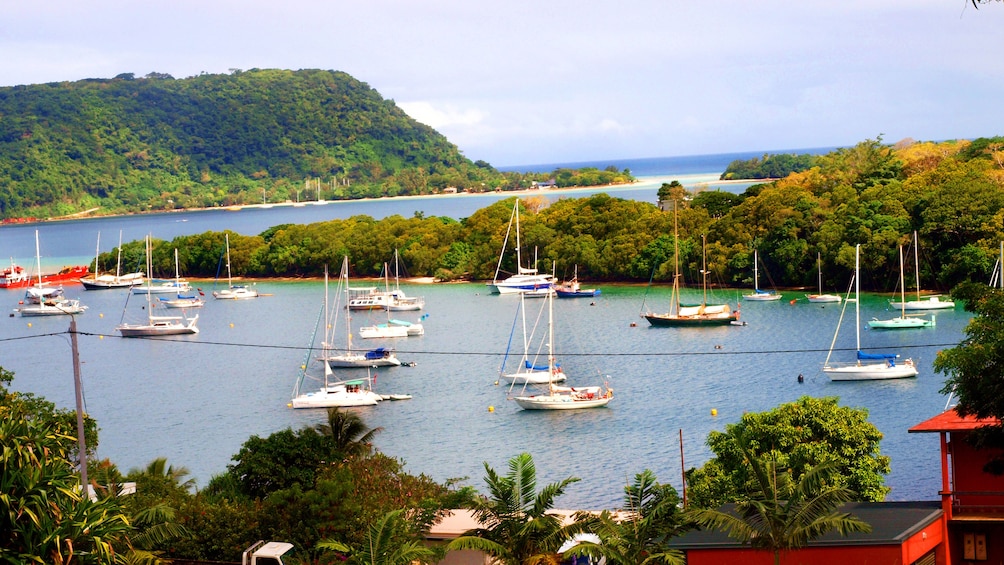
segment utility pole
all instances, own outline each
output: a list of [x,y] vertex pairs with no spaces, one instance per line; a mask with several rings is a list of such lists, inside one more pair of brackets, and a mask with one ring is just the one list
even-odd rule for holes
[[80,364],[75,316],[71,315],[71,320],[69,329],[71,344],[72,357],[75,392],[77,427],[78,450],[82,492],[85,496],[89,496],[89,485],[87,475],[87,458],[85,436],[83,404],[82,385],[80,370]]

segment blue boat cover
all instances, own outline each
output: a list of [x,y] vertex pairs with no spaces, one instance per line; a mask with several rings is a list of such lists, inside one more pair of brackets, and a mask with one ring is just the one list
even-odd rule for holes
[[857,358],[860,360],[876,360],[881,359],[888,360],[891,365],[895,365],[894,360],[899,356],[898,354],[880,353],[866,353],[859,350],[857,353]]
[[[525,360],[525,367],[528,369],[540,371],[544,371],[548,370],[549,366],[539,366],[535,365],[528,360]],[[556,363],[555,366],[556,368],[560,368],[560,363]]]
[[386,352],[385,348],[377,348],[373,350],[366,352],[365,357],[367,359],[380,359],[386,356]]

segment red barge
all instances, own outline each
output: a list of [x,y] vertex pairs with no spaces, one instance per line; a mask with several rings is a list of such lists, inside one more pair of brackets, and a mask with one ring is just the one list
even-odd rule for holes
[[[0,288],[24,288],[38,282],[38,274],[32,274],[12,260],[10,266],[3,269],[0,273]],[[42,283],[78,283],[80,278],[89,274],[89,266],[66,266],[55,273],[41,274]]]

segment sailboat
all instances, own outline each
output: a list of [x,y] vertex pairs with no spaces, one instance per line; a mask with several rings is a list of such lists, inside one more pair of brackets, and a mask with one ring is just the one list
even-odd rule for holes
[[854,291],[856,342],[857,358],[856,362],[842,363],[831,363],[830,359],[839,333],[840,326],[846,310],[846,304],[850,299],[846,300],[827,356],[823,366],[823,371],[834,381],[878,380],[915,377],[918,372],[911,358],[897,364],[898,354],[878,354],[866,353],[861,350],[861,344],[860,333],[861,329],[859,299],[860,283],[859,279],[860,261],[860,243],[856,247],[854,282]]
[[821,262],[821,254],[817,251],[817,272],[819,291],[817,294],[810,294],[805,296],[810,303],[838,303],[842,301],[840,295],[824,293],[822,285]]
[[424,298],[418,297],[409,297],[400,289],[399,280],[399,266],[398,251],[395,249],[395,284],[392,290],[389,284],[389,268],[385,262],[383,272],[385,286],[383,291],[379,291],[376,287],[359,287],[352,289],[352,295],[348,302],[348,308],[352,310],[416,311],[424,308]]
[[93,274],[80,278],[79,281],[83,286],[85,290],[101,290],[119,288],[129,288],[134,286],[143,284],[144,280],[144,273],[140,272],[129,273],[124,275],[121,274],[121,244],[122,232],[120,231],[117,262],[115,274],[113,275],[109,273],[99,274],[100,232],[98,232],[95,260],[95,270]]
[[59,315],[72,315],[84,313],[87,307],[80,304],[79,300],[65,298],[62,286],[49,286],[49,283],[43,281],[43,277],[41,273],[41,267],[38,229],[35,233],[36,246],[37,282],[26,289],[25,295],[15,310],[23,317],[29,317]]
[[754,248],[754,289],[753,293],[744,295],[743,298],[748,301],[771,301],[778,300],[783,296],[772,290],[764,290],[759,288],[758,267],[759,262],[758,257],[758,251]]
[[[124,337],[151,337],[171,335],[184,335],[199,333],[196,325],[198,318],[197,314],[191,318],[183,316],[154,316],[153,309],[155,304],[152,300],[152,293],[147,291],[146,296],[147,303],[146,308],[147,318],[146,323],[131,323],[121,322],[115,329]],[[146,239],[147,269],[152,267],[150,235]],[[153,284],[148,277],[147,284]],[[128,307],[128,295],[125,306]],[[123,315],[124,320],[125,314],[124,308]]]
[[[159,298],[159,303],[164,306],[170,308],[201,308],[205,302],[200,288],[199,295],[187,295],[179,292],[174,298]],[[175,281],[178,286],[181,286],[180,270],[179,265],[178,248],[174,249],[176,272]]]
[[556,385],[553,377],[557,373],[558,368],[555,360],[554,347],[553,294],[546,296],[548,308],[548,369],[547,374],[552,376],[548,383],[548,394],[536,394],[525,395],[525,384],[522,394],[512,398],[523,410],[567,410],[605,407],[613,398],[613,390],[606,386],[570,387]]
[[917,232],[914,231],[915,270],[916,276],[916,299],[909,301],[901,300],[901,303],[891,302],[892,306],[898,308],[902,307],[906,310],[953,309],[955,306],[954,302],[949,300],[941,300],[940,296],[936,295],[927,296],[922,298],[920,294],[919,265],[919,248]]
[[902,246],[899,247],[900,273],[900,280],[899,285],[901,293],[901,303],[900,301],[901,314],[899,317],[883,320],[875,318],[868,322],[868,326],[873,329],[910,329],[931,327],[935,326],[936,321],[934,316],[929,320],[915,315],[907,317],[905,309],[904,268],[903,253]]
[[228,280],[228,288],[220,290],[214,290],[212,294],[216,299],[229,299],[233,300],[257,298],[259,295],[256,290],[245,285],[234,285],[232,279],[229,240],[229,233],[225,233],[225,240],[226,264]]
[[[381,401],[383,397],[372,390],[372,375],[368,372],[365,379],[355,379],[340,381],[335,380],[330,365],[326,362],[322,362],[323,374],[321,378],[322,384],[318,390],[310,391],[305,391],[304,386],[307,378],[317,379],[307,374],[307,367],[314,347],[317,329],[325,315],[326,303],[319,313],[311,339],[310,346],[301,367],[298,378],[294,386],[291,400],[288,406],[295,409],[325,408],[334,407],[351,407],[375,405]],[[322,357],[327,357],[327,345],[322,345]]]
[[577,277],[577,265],[575,265],[573,277],[572,279],[564,282],[554,288],[555,293],[560,298],[594,297],[601,294],[601,290],[596,288],[582,288]]
[[[352,350],[351,310],[345,309],[346,350],[336,353],[333,344],[335,332],[338,326],[337,319],[341,311],[340,300],[336,300],[331,316],[325,311],[325,319],[331,321],[327,325],[323,353],[319,359],[336,368],[360,368],[382,366],[398,366],[402,364],[392,349],[381,347],[366,351]],[[344,291],[346,298],[350,295],[348,279],[349,269],[348,256],[343,259],[336,296],[341,297]],[[325,310],[328,310],[328,272],[325,268]]]
[[[680,286],[678,233],[676,222],[676,207],[674,202],[674,276],[670,311],[662,314],[650,312],[641,315],[653,326],[660,327],[697,327],[727,325],[740,325],[738,310],[733,312],[728,304],[718,305],[707,305],[707,282],[706,251],[702,263],[702,284],[703,292],[701,305],[685,306],[680,304]],[[703,236],[702,243],[706,243]]]
[[[535,293],[542,296],[551,293],[554,286],[553,274],[539,273],[535,265],[533,268],[523,267],[521,260],[521,250],[519,220],[519,202],[518,197],[514,204],[499,260],[492,282],[486,284],[492,294],[502,294]],[[499,278],[508,240],[514,226],[515,228],[515,242],[517,273],[501,280]]]
[[[538,326],[543,310],[534,323],[533,330],[528,332],[525,310],[525,295],[521,294],[519,306],[517,310],[517,317],[514,321],[509,341],[510,345],[517,328],[516,321],[522,319],[522,337],[523,353],[516,371],[505,373],[505,367],[508,357],[508,349],[500,367],[499,374],[500,380],[513,384],[546,384],[565,381],[567,377],[559,364],[551,361],[552,354],[550,350],[551,346],[550,342],[543,342],[542,345],[547,347],[548,363],[543,365],[536,365],[536,355],[530,356],[530,344]],[[550,300],[548,296],[548,307]]]
[[412,311],[421,310],[424,306],[425,302],[423,297],[409,297],[401,290],[399,282],[400,269],[399,262],[399,250],[395,249],[394,257],[395,273],[395,282],[394,289],[389,291],[390,299],[387,309],[391,311]]

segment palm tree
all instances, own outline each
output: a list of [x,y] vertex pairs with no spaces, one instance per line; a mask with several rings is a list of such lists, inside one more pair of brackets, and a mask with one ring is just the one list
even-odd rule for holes
[[369,429],[363,420],[357,413],[349,411],[341,411],[336,407],[327,409],[327,424],[318,424],[315,428],[318,433],[331,439],[337,452],[347,457],[368,455],[372,450],[372,440],[377,433],[383,431],[382,427]]
[[369,527],[364,546],[357,552],[353,552],[350,547],[337,541],[328,539],[318,542],[317,549],[352,554],[348,559],[357,565],[408,565],[414,563],[432,563],[435,558],[435,551],[409,535],[408,525],[403,516],[405,510],[396,510],[387,513]]
[[482,527],[467,532],[446,545],[447,551],[466,549],[481,551],[503,565],[558,565],[562,557],[558,551],[565,542],[585,529],[582,523],[563,525],[562,517],[549,513],[556,498],[562,494],[567,486],[580,480],[574,476],[546,486],[537,493],[535,466],[531,454],[523,453],[509,460],[509,474],[501,477],[485,462],[486,482],[491,495],[476,498],[470,506]]
[[853,532],[870,532],[872,526],[847,513],[837,511],[839,507],[853,498],[853,492],[846,488],[831,486],[830,477],[839,468],[836,461],[823,462],[811,468],[795,481],[787,470],[778,471],[776,460],[758,457],[751,449],[744,433],[730,429],[753,476],[753,488],[748,498],[735,504],[734,511],[715,509],[701,509],[688,511],[692,520],[702,526],[723,530],[731,537],[756,548],[773,551],[775,565],[779,565],[781,552],[802,547],[812,540],[834,530],[843,535]]
[[652,565],[657,564],[676,565],[685,563],[682,553],[668,548],[665,543],[671,538],[681,534],[687,527],[678,506],[681,499],[671,485],[659,485],[650,469],[635,475],[634,483],[625,487],[624,506],[621,513],[615,513],[605,510],[598,515],[579,514],[576,518],[587,523],[590,531],[598,536],[599,542],[580,540],[565,555],[588,555],[597,559],[603,558],[609,565]]

